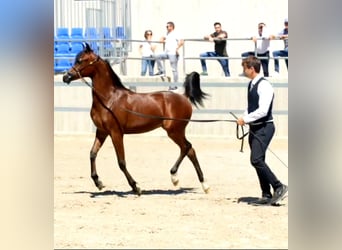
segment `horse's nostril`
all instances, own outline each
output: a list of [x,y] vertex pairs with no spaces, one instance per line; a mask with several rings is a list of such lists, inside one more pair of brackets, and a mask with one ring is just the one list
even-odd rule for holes
[[68,72],[64,74],[63,77],[63,82],[68,83],[70,83],[71,79],[71,76]]

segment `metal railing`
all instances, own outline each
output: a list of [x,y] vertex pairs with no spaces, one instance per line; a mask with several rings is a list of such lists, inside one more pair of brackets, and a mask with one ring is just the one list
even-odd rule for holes
[[[81,39],[83,40],[75,39],[56,39],[55,37],[54,43],[67,42],[94,42],[98,44],[97,50],[100,56],[107,60],[109,60],[111,64],[120,64],[120,73],[123,75],[127,75],[127,69],[126,60],[142,60],[142,57],[134,57],[127,55],[130,51],[127,49],[131,43],[141,43],[147,40],[120,39]],[[191,60],[198,60],[202,59],[209,60],[225,59],[234,60],[240,60],[244,58],[240,56],[238,57],[230,57],[232,56],[224,57],[187,57],[186,52],[187,42],[209,42],[208,40],[200,39],[190,39],[184,39],[184,43],[182,47],[182,51],[183,55],[182,57],[183,67],[183,74],[187,73],[186,72],[186,61]],[[288,59],[288,57],[275,57],[271,56],[267,57],[257,57],[257,46],[255,42],[254,52],[256,57],[260,59]],[[221,40],[234,41],[251,41],[251,38],[229,38]],[[104,43],[110,43],[113,45],[111,49],[104,48]],[[164,52],[164,43],[157,41],[150,41],[150,42],[159,44],[163,44],[163,50]],[[143,59],[151,60],[155,60],[157,59],[152,57],[151,59],[145,58]],[[271,40],[284,40],[279,38],[275,38]],[[70,57],[59,57],[57,58],[72,58]],[[163,59],[164,67],[165,68],[165,59]],[[257,38],[257,40],[261,40],[264,38]]]

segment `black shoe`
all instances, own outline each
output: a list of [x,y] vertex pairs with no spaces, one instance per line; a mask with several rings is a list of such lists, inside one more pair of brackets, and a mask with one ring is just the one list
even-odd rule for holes
[[169,90],[168,88],[169,91],[176,90],[177,90],[177,86],[169,86]]
[[159,71],[155,74],[154,75],[154,76],[163,75],[164,75],[164,72]]
[[282,186],[281,186],[274,191],[273,198],[271,200],[271,204],[275,204],[284,198],[285,194],[287,193],[288,187],[286,185],[282,184]]
[[270,191],[266,192],[262,192],[262,196],[263,198],[267,198],[271,199],[272,197],[272,193],[271,195]]

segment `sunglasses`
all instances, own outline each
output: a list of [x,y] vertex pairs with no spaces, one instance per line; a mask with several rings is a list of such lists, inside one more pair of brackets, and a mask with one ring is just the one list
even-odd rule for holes
[[152,33],[148,33],[145,35],[152,35]]

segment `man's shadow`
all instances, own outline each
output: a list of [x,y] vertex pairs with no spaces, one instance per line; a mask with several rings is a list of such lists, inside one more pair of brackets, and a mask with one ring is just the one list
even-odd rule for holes
[[258,197],[253,197],[247,196],[249,197],[242,197],[238,198],[236,202],[239,203],[241,203],[239,202],[245,203],[249,205],[256,206],[276,206],[274,207],[284,206],[284,204],[278,204],[280,203],[272,204],[258,204],[254,203],[260,198]]

